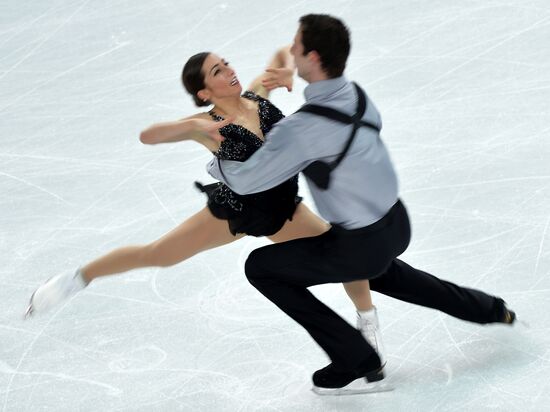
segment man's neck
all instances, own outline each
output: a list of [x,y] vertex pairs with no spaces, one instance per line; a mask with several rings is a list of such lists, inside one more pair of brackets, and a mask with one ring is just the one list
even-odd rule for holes
[[308,74],[307,79],[305,77],[304,80],[305,80],[309,83],[313,83],[324,80],[328,80],[330,78],[325,71],[320,68],[319,68],[315,70],[311,70]]
[[308,80],[309,83],[314,83],[320,81],[327,80],[330,78],[323,72],[318,73],[312,74]]

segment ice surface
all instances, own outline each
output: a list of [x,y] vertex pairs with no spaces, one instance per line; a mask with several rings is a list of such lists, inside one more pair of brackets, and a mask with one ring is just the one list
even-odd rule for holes
[[[230,1],[29,1],[3,0],[0,15],[0,411],[480,411],[544,411],[550,403],[550,140],[550,7],[545,0],[475,1],[289,1],[266,2]],[[346,76],[363,84],[384,118],[383,136],[399,173],[402,196],[411,214],[414,236],[404,260],[444,278],[502,296],[532,328],[482,327],[375,294],[388,354],[388,372],[397,390],[384,394],[331,398],[311,393],[310,374],[328,360],[307,334],[249,285],[242,270],[248,252],[267,241],[250,237],[166,269],[145,269],[98,281],[50,315],[24,322],[21,318],[31,292],[48,277],[74,268],[115,247],[153,241],[204,206],[204,198],[193,186],[193,180],[211,181],[203,167],[212,155],[192,142],[147,147],[139,142],[139,132],[154,122],[176,119],[197,112],[178,79],[187,56],[208,49],[228,58],[245,84],[260,73],[276,48],[292,41],[299,16],[311,12],[327,12],[343,18],[351,28],[353,45]],[[314,292],[352,323],[355,311],[340,285],[314,287]],[[293,94],[278,90],[271,99],[287,114],[303,103],[304,81],[297,80]],[[301,187],[306,203],[311,204],[305,185]]]

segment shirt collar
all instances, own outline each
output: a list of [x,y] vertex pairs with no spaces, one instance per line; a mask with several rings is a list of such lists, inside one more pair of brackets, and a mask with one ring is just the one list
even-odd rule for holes
[[306,102],[310,103],[309,102],[317,100],[323,100],[323,98],[341,89],[347,84],[347,80],[344,76],[340,76],[340,77],[324,80],[314,82],[309,84],[304,90],[304,94]]

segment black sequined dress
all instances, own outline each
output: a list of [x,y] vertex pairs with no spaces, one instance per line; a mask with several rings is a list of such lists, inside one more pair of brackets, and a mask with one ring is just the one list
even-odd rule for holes
[[[297,175],[277,186],[265,191],[248,195],[240,195],[234,192],[226,185],[220,182],[203,186],[200,182],[195,182],[196,186],[208,196],[208,208],[216,218],[227,220],[232,234],[243,233],[254,236],[269,236],[279,231],[287,220],[291,220],[297,206],[303,198],[297,196],[298,188],[298,179]],[[234,124],[230,124],[220,129],[220,134],[225,138],[215,156],[223,160],[246,161],[264,142],[256,135],[242,126]],[[260,128],[264,136],[270,131],[273,125],[284,117],[280,110],[269,101],[247,90],[242,96],[248,99],[258,102],[258,111],[260,123]],[[219,121],[224,119],[212,112],[208,112],[214,120]]]

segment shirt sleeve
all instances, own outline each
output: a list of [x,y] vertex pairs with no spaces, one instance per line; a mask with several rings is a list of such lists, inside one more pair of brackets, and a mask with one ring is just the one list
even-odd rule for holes
[[243,162],[213,159],[207,164],[207,172],[216,179],[225,183],[234,191],[239,194],[248,194],[260,192],[271,188],[287,180],[305,168],[311,162],[302,148],[303,144],[300,138],[300,125],[298,121],[289,117],[276,124],[266,137],[265,142],[250,158]]

